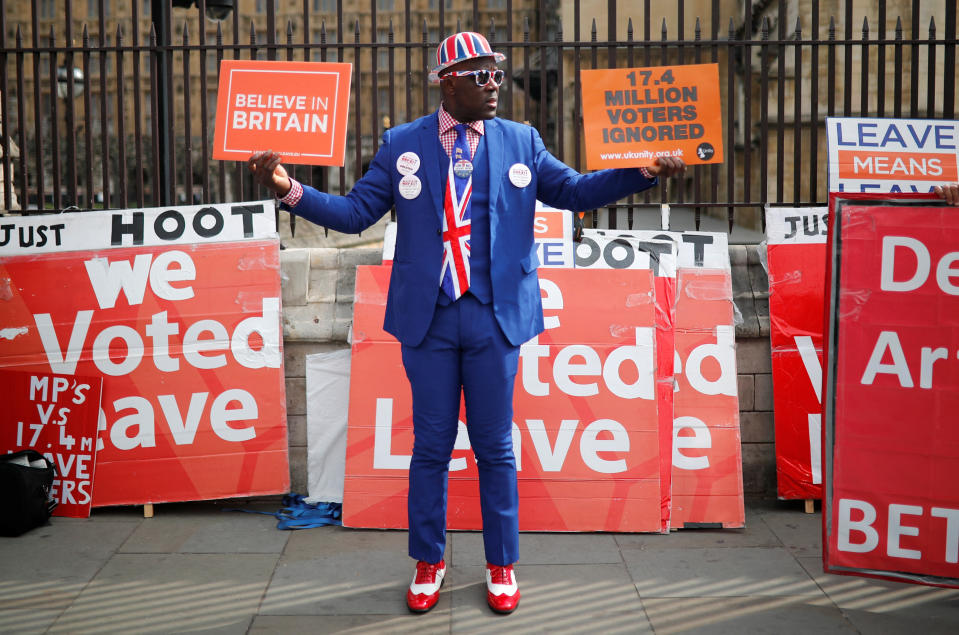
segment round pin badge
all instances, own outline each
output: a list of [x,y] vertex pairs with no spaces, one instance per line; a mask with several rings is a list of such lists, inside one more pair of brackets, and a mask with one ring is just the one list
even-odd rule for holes
[[473,171],[473,166],[471,162],[464,159],[462,159],[455,162],[453,166],[453,172],[456,177],[465,179],[470,177]]
[[532,180],[532,172],[526,165],[519,163],[515,163],[509,169],[509,179],[512,184],[517,187],[523,188],[529,185]]
[[403,177],[400,181],[398,187],[400,195],[407,200],[415,199],[420,194],[422,186],[421,181],[418,177],[412,174],[410,174]]
[[421,161],[419,157],[415,152],[408,151],[401,154],[396,161],[396,168],[399,173],[404,176],[416,173],[420,165]]

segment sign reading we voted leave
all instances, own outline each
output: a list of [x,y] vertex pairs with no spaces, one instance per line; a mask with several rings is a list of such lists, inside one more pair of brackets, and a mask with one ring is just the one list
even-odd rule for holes
[[259,61],[255,60],[223,60],[221,64],[215,128],[213,159],[246,161],[254,151],[270,149],[280,154],[284,162],[320,165],[343,165],[344,158],[352,63]]
[[717,63],[638,68],[581,70],[584,125],[587,169],[650,166],[660,157],[678,157],[688,164],[723,163],[722,124]]
[[[10,217],[0,224],[0,369],[29,374],[26,390],[4,381],[4,410],[24,413],[0,434],[0,451],[5,438],[52,454],[61,479],[60,494],[65,494],[70,480],[75,501],[95,506],[170,502],[282,493],[290,490],[280,300],[279,244],[270,200],[245,203],[103,211]],[[93,431],[74,430],[81,398],[92,411]],[[89,482],[95,457],[96,481]],[[78,391],[81,384],[91,384],[91,390]],[[68,451],[82,455],[71,460]]]
[[827,284],[826,374],[824,402],[824,568],[829,573],[873,575],[926,584],[959,586],[959,491],[954,484],[959,468],[959,428],[955,424],[959,394],[959,213],[931,195],[869,195],[831,194]]

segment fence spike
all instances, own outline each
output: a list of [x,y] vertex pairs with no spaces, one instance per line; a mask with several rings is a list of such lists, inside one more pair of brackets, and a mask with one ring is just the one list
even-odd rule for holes
[[496,37],[495,22],[493,16],[490,16],[490,20],[488,33],[490,42],[496,42]]
[[563,29],[562,20],[560,17],[557,21],[557,37],[556,41],[560,42],[563,41]]
[[929,35],[929,39],[935,39],[936,29],[934,16],[930,16]]
[[389,20],[388,35],[388,43],[392,44],[394,41],[394,26],[392,16]]
[[667,26],[666,18],[665,17],[662,19],[661,30],[661,39],[663,40],[667,40],[668,33]]
[[222,31],[221,26],[219,20],[216,25],[216,43],[217,47],[221,47],[223,42],[222,35]]
[[863,21],[862,32],[863,40],[868,39],[869,29],[868,21],[868,17],[864,17]]
[[288,19],[287,26],[287,32],[288,44],[292,44],[293,35],[294,33],[293,28],[292,21]]
[[423,19],[422,38],[422,42],[427,45],[428,42],[428,26],[426,18]]
[[694,41],[701,41],[701,24],[700,19],[697,15],[695,22],[694,31]]
[[633,42],[633,27],[632,18],[629,16],[627,26],[627,42]]
[[118,22],[115,36],[117,48],[121,48],[123,37],[122,24]]
[[459,17],[457,19],[456,28],[456,32],[458,33],[462,31],[461,25],[461,21]]
[[836,28],[834,16],[830,16],[830,20],[828,32],[828,39],[831,41],[835,41],[836,37]]
[[188,45],[189,39],[189,24],[186,20],[183,23],[183,43],[185,46]]
[[325,23],[325,19],[321,19],[320,40],[320,45],[327,45],[327,33]]
[[[49,36],[49,45],[51,49],[55,47],[55,29],[53,25],[51,24]],[[56,53],[52,53],[50,54],[54,54]]]
[[596,42],[597,40],[597,29],[595,16],[592,20],[591,29],[591,42]]
[[761,27],[761,40],[768,41],[770,32],[770,21],[768,16],[763,16]]
[[250,45],[256,45],[257,38],[255,24],[251,19],[250,28]]
[[[157,35],[155,27],[155,24],[151,22],[150,29],[149,37],[150,43],[151,48],[156,48],[157,44]],[[88,25],[84,24],[83,31],[83,36],[84,47],[88,47],[88,33],[87,26]]]
[[795,38],[797,41],[801,40],[802,27],[801,26],[801,19],[797,16],[796,24],[795,29]]
[[[523,26],[524,32],[524,42],[528,42],[530,34],[530,25],[528,16],[524,16],[524,22]],[[594,21],[594,27],[595,25],[595,19]]]
[[731,40],[735,40],[735,26],[734,21],[732,17],[730,17],[729,22],[729,36],[728,38],[731,42]]
[[897,19],[897,23],[895,29],[895,40],[902,40],[903,35],[903,31],[901,15]]

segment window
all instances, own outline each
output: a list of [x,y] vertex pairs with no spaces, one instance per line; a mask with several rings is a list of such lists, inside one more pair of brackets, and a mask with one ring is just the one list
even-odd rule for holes
[[383,11],[393,11],[394,7],[394,0],[377,0],[377,9]]
[[40,17],[45,19],[49,19],[55,17],[54,0],[41,0],[40,9]]

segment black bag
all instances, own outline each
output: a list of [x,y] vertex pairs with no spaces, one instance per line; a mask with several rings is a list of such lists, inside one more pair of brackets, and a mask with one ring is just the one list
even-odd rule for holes
[[[33,450],[24,450],[16,453],[0,455],[0,536],[18,536],[35,527],[45,524],[57,505],[57,501],[51,498],[51,486],[56,475],[54,465],[40,453]],[[32,466],[19,464],[13,460],[25,458]],[[39,467],[38,461],[42,462],[44,466]]]

